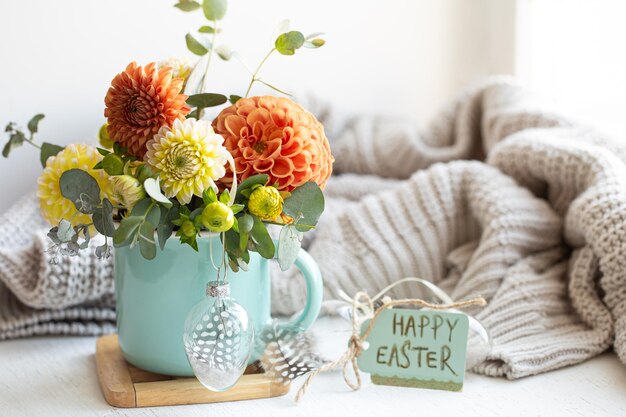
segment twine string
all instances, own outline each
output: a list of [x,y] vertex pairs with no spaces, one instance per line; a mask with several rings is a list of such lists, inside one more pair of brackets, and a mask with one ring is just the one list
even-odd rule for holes
[[[419,299],[401,299],[388,301],[374,310],[373,305],[374,301],[366,292],[362,291],[357,293],[351,301],[352,307],[352,334],[348,343],[348,349],[339,358],[316,369],[310,373],[296,394],[295,401],[299,402],[306,392],[314,377],[321,373],[337,369],[342,366],[343,379],[352,390],[358,390],[363,386],[357,359],[364,349],[363,344],[373,330],[377,319],[384,310],[397,306],[417,306],[434,310],[444,310],[474,306],[486,306],[486,299],[478,297],[462,301],[443,304],[435,304]],[[360,335],[360,322],[357,314],[359,309],[363,311],[374,311],[364,332]],[[375,299],[381,296],[395,286],[405,281],[401,280],[389,286],[378,294]],[[354,378],[349,377],[348,372],[351,364]]]

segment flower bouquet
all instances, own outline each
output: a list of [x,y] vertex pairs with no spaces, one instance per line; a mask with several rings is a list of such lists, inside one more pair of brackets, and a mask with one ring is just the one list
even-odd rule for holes
[[[198,57],[196,62],[177,58],[141,66],[134,61],[114,77],[104,99],[106,123],[99,129],[99,147],[82,144],[60,146],[35,140],[43,114],[35,115],[23,130],[12,122],[5,128],[9,138],[2,152],[5,157],[23,143],[39,148],[43,171],[38,181],[38,197],[42,215],[51,225],[49,254],[53,263],[63,256],[76,256],[95,247],[95,256],[105,260],[115,250],[116,309],[120,347],[126,359],[137,367],[162,374],[188,376],[196,375],[205,386],[218,392],[233,387],[250,361],[260,359],[267,329],[271,327],[269,267],[266,260],[276,258],[284,271],[294,263],[302,271],[309,290],[307,304],[300,318],[288,323],[297,334],[313,323],[321,305],[322,287],[318,266],[300,247],[303,233],[315,227],[324,208],[323,190],[332,171],[333,159],[322,123],[278,88],[259,77],[264,63],[274,54],[293,55],[302,48],[319,48],[325,44],[318,34],[306,36],[283,25],[280,34],[255,70],[250,72],[250,80],[243,95],[208,92],[206,88],[211,59],[242,60],[237,53],[217,42],[227,7],[226,0],[181,0],[174,6],[185,12],[202,11],[207,23],[185,37],[187,49]],[[278,92],[282,96],[250,96],[256,84],[262,84]],[[230,297],[229,270],[240,274],[243,279],[233,285],[234,296],[243,304]],[[207,109],[223,106],[211,121]],[[267,230],[271,227],[281,228],[277,238]],[[98,243],[90,242],[97,233],[103,236]],[[183,245],[172,245],[175,238]]]
[[[261,83],[284,95],[282,91],[262,79],[259,75],[264,63],[274,54],[293,55],[302,47],[319,48],[325,43],[317,33],[306,37],[300,32],[284,28],[271,49],[255,70],[243,95],[206,92],[206,83],[212,58],[226,60],[239,59],[237,53],[217,43],[221,22],[226,12],[226,0],[182,0],[174,6],[185,12],[202,11],[208,22],[194,34],[188,33],[185,38],[187,49],[200,58],[196,61],[176,59],[142,65],[133,62],[114,77],[104,100],[107,123],[99,131],[100,148],[84,144],[72,144],[64,147],[34,140],[44,115],[38,114],[29,121],[25,130],[10,122],[6,128],[9,138],[3,150],[4,157],[23,143],[39,148],[43,171],[38,181],[38,197],[43,217],[51,223],[49,252],[54,262],[60,255],[75,256],[87,248],[96,231],[104,237],[103,243],[95,248],[97,258],[109,258],[112,247],[138,246],[143,257],[151,260],[174,232],[183,244],[198,250],[197,239],[202,231],[219,233],[224,255],[219,261],[221,271],[246,269],[253,251],[268,259],[276,257],[283,270],[294,262],[304,232],[315,227],[324,207],[323,189],[332,171],[333,160],[323,126],[314,116],[288,97],[249,96],[256,83]],[[267,229],[270,224],[281,228],[277,248]],[[213,121],[206,120],[208,108],[226,105]]]

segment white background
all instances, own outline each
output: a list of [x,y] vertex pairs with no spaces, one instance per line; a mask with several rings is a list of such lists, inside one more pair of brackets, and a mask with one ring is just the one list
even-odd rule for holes
[[[264,79],[300,95],[312,92],[344,113],[372,114],[379,113],[407,118],[421,125],[462,88],[488,74],[512,73],[527,85],[559,103],[567,111],[622,136],[626,109],[626,24],[626,2],[617,0],[366,0],[231,0],[220,40],[240,52],[253,68],[272,45],[272,33],[279,21],[290,17],[293,28],[307,33],[323,31],[328,44],[318,50],[301,50],[293,57],[274,56],[264,70]],[[59,0],[0,1],[0,127],[13,120],[24,126],[33,113],[44,112],[47,118],[41,123],[39,140],[62,144],[93,141],[103,120],[103,100],[111,79],[133,59],[142,64],[176,55],[187,55],[183,35],[204,23],[200,11],[189,15],[172,7],[174,0]],[[26,147],[16,150],[9,160],[0,159],[0,212],[10,206],[18,196],[34,190],[40,169],[36,150]],[[219,93],[243,94],[249,78],[244,68],[236,62],[223,63],[215,60],[209,89]]]
[[[511,72],[507,38],[490,36],[490,21],[496,17],[500,25],[509,18],[508,32],[513,15],[498,11],[512,8],[500,0],[316,0],[231,0],[222,39],[248,59],[249,66],[255,66],[272,44],[271,33],[282,19],[291,18],[293,28],[307,33],[323,31],[328,44],[318,50],[303,50],[291,57],[275,56],[264,70],[266,80],[297,93],[312,92],[347,113],[383,113],[407,117],[421,124],[462,87],[488,73]],[[174,0],[56,0],[4,1],[0,2],[0,127],[13,120],[24,126],[32,114],[42,112],[47,115],[40,127],[40,139],[61,144],[93,140],[103,121],[103,100],[111,79],[132,60],[145,63],[174,55],[186,55],[184,35],[203,24],[201,13],[187,14],[172,7]],[[26,148],[16,150],[9,160],[0,159],[0,211],[4,210],[20,195],[34,189],[40,169],[36,149]],[[213,67],[214,81],[208,86],[215,92],[243,94],[248,81],[247,72],[235,61]]]

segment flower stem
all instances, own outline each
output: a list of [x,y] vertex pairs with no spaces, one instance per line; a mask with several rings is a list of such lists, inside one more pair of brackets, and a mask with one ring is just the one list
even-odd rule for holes
[[[218,30],[217,25],[217,21],[214,20],[212,21],[214,30],[212,36],[211,43],[211,47],[208,53],[207,61],[204,73],[202,79],[199,93],[203,93],[207,92],[208,74],[209,69],[213,54],[214,54],[215,45],[217,32]],[[198,119],[202,119],[205,109],[202,109],[198,115]]]
[[272,48],[259,64],[256,69],[252,75],[251,79],[244,97],[248,97],[253,85],[258,79],[257,77],[262,67],[268,59],[276,49],[277,48]]

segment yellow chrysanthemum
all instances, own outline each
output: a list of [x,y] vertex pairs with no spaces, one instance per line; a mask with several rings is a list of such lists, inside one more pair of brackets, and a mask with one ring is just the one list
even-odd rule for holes
[[145,160],[155,171],[159,173],[161,186],[167,198],[176,197],[180,203],[185,204],[189,203],[193,195],[202,196],[203,191],[210,187],[217,190],[215,182],[226,174],[225,165],[228,161],[228,152],[223,145],[223,138],[214,132],[209,122],[201,120],[188,119],[183,122],[176,120],[171,128],[163,126],[155,136],[148,142]]
[[248,203],[249,212],[263,220],[272,221],[276,219],[282,212],[283,208],[283,199],[279,191],[275,187],[269,186],[262,186],[255,189],[251,194]]
[[[101,189],[101,198],[106,197],[110,199],[111,194],[111,186],[108,179],[108,175],[102,170],[94,170],[93,167],[103,158],[94,147],[83,144],[71,144],[56,155],[48,158],[45,168],[38,180],[38,195],[42,216],[52,225],[57,225],[62,218],[68,220],[78,211],[73,203],[62,196],[60,188],[60,177],[64,172],[75,168],[84,170],[96,179]],[[72,225],[92,223],[89,215],[80,213],[72,219]],[[111,199],[113,205],[118,202]]]

